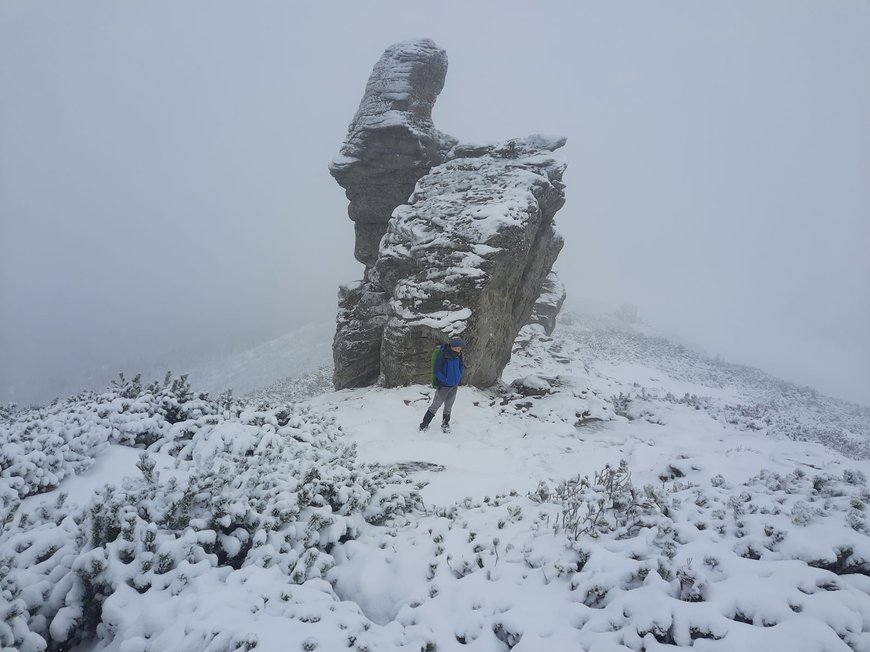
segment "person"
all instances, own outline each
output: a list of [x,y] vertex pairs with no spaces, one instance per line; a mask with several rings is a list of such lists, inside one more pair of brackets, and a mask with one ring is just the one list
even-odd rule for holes
[[446,344],[441,346],[434,364],[434,375],[437,386],[433,402],[427,410],[419,427],[420,431],[425,431],[440,408],[443,404],[442,431],[449,432],[451,414],[452,408],[456,398],[458,387],[464,373],[464,365],[462,354],[465,344],[461,338],[453,338]]

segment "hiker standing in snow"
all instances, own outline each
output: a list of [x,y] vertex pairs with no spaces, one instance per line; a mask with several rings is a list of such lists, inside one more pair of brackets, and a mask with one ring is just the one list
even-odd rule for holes
[[454,338],[440,347],[432,367],[436,389],[435,396],[431,405],[426,412],[419,427],[420,431],[425,431],[443,403],[442,431],[449,432],[449,423],[459,384],[464,373],[464,365],[462,355],[464,341],[458,338]]

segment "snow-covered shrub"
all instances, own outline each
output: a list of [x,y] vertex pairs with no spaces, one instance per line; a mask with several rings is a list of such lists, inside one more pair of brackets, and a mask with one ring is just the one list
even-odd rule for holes
[[141,447],[148,447],[166,440],[188,440],[202,426],[217,423],[221,417],[229,416],[234,405],[231,400],[227,405],[226,395],[216,400],[203,393],[195,396],[185,375],[174,378],[168,372],[161,383],[157,381],[143,387],[138,375],[131,381],[126,381],[122,374],[111,391],[98,395],[96,402],[97,413],[103,424],[111,429],[111,441],[127,445]]
[[109,431],[96,425],[96,419],[92,410],[83,409],[77,398],[45,408],[34,408],[15,412],[12,419],[0,421],[0,486],[15,491],[19,498],[55,488],[66,475],[79,473],[88,468],[93,460],[93,456],[107,443]]
[[144,388],[138,375],[131,382],[121,376],[108,391],[99,394],[88,392],[42,407],[23,409],[7,409],[0,420],[0,523],[5,522],[16,509],[17,499],[55,489],[66,476],[82,473],[91,466],[95,458],[110,442],[141,447],[149,446],[164,440],[187,441],[203,426],[211,425],[232,414],[228,407],[202,393],[195,397],[185,375],[174,378],[168,373],[162,383],[154,382]]
[[82,538],[78,524],[65,502],[66,494],[60,494],[56,502],[19,516],[16,526],[0,536],[0,596],[5,607],[0,606],[0,643],[7,649],[38,651],[46,649],[49,639],[48,626],[63,605],[64,594],[68,587],[73,561],[81,550]]
[[845,483],[852,485],[865,485],[867,480],[865,474],[856,469],[844,469],[842,478]]
[[[154,441],[151,448],[175,451],[188,474],[185,479],[161,478],[151,457],[143,450],[138,465],[141,478],[127,479],[121,488],[106,486],[86,508],[70,514],[58,507],[38,514],[23,513],[16,528],[0,538],[0,589],[12,607],[5,611],[0,637],[10,645],[39,644],[38,639],[53,646],[69,646],[96,635],[111,639],[115,621],[107,622],[103,604],[108,597],[130,589],[139,595],[155,591],[176,595],[185,591],[191,579],[210,569],[227,572],[252,566],[279,571],[285,582],[300,584],[323,576],[334,562],[330,552],[335,545],[354,539],[364,527],[393,521],[421,504],[417,486],[402,474],[389,468],[358,464],[354,447],[341,444],[338,430],[330,418],[299,408],[287,407],[214,415],[218,423],[201,423],[184,438]],[[193,401],[165,402],[166,395],[157,402],[174,411]],[[119,395],[114,400],[132,400]]]
[[624,536],[631,536],[634,530],[641,527],[644,517],[659,512],[659,497],[651,487],[639,492],[631,483],[631,475],[626,461],[622,460],[617,468],[608,464],[591,478],[587,476],[577,477],[562,481],[552,490],[543,482],[530,497],[541,502],[553,502],[561,506],[561,518],[556,524],[556,528],[562,528],[570,539],[577,540],[583,537],[596,537],[603,533],[619,531]]
[[616,415],[621,416],[630,420],[634,418],[631,414],[630,409],[632,400],[630,395],[620,392],[619,395],[615,395],[611,396],[610,401],[613,407],[613,410]]
[[802,527],[806,526],[812,521],[813,513],[812,509],[809,504],[801,500],[796,502],[792,507],[790,514],[791,523]]
[[685,564],[677,569],[676,576],[679,583],[679,599],[686,602],[699,602],[704,600],[707,589],[707,583],[702,572],[692,566],[691,560],[687,560]]
[[[196,464],[186,485],[156,478],[146,456],[139,463],[145,477],[93,505],[90,515],[90,545],[137,561],[137,567],[122,580],[144,592],[162,575],[176,568],[182,560],[192,564],[204,559],[215,565],[239,568],[252,564],[264,567],[276,566],[295,584],[323,575],[334,563],[328,552],[336,543],[355,538],[366,523],[383,523],[417,506],[420,498],[411,482],[384,469],[360,467],[355,464],[355,449],[320,440],[316,445],[295,439],[288,425],[274,433],[263,432],[245,452],[218,450],[203,432],[197,434],[191,454]],[[215,429],[210,439],[221,437],[222,445],[229,441]],[[238,435],[250,434],[239,428]]]

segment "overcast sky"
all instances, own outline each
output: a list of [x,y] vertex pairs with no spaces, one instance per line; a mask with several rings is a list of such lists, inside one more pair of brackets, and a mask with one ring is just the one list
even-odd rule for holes
[[437,127],[463,140],[498,140],[539,132],[566,135],[568,202],[556,217],[566,244],[556,266],[571,296],[637,305],[641,318],[730,361],[748,364],[839,397],[870,404],[870,3],[866,0],[463,2],[150,2],[4,0],[0,5],[0,402],[45,401],[87,369],[101,368],[112,378],[121,365],[184,351],[210,353],[279,335],[301,324],[334,319],[337,285],[361,277],[343,192],[327,172],[361,98],[371,68],[388,44],[428,36],[449,53],[449,74],[433,115]]

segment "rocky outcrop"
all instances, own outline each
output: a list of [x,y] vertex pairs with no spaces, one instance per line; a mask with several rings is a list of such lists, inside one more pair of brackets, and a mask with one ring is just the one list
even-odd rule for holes
[[546,278],[542,288],[540,296],[533,309],[530,320],[530,324],[538,324],[542,326],[548,336],[554,332],[557,317],[560,312],[566,298],[566,288],[555,272],[551,272]]
[[353,287],[342,288],[339,293],[339,308],[333,354],[335,362],[334,383],[337,389],[367,385],[377,380],[379,374],[382,336],[388,313],[388,295],[370,281],[371,268],[377,260],[378,248],[394,208],[407,201],[417,181],[443,159],[456,140],[434,129],[431,114],[435,100],[443,87],[447,68],[447,54],[427,38],[395,44],[388,48],[376,64],[368,81],[365,93],[339,153],[329,165],[330,173],[345,190],[349,201],[348,214],[355,226],[354,258],[365,265],[364,280]]
[[366,386],[378,381],[380,366],[381,342],[384,328],[389,316],[389,296],[368,282],[360,282],[354,285],[341,287],[339,291],[339,305],[336,335],[333,342],[333,355],[335,362],[333,380],[336,389]]
[[344,143],[329,167],[330,173],[345,190],[349,203],[348,214],[356,225],[355,258],[369,268],[375,262],[380,242],[394,208],[407,201],[417,181],[432,167],[442,162],[446,153],[456,140],[434,129],[431,114],[436,98],[443,88],[447,69],[447,53],[428,39],[401,42],[388,48],[374,67],[358,110],[351,123]]
[[363,282],[341,290],[334,349],[336,388],[368,385],[379,379],[388,386],[428,382],[431,347],[454,335],[466,339],[466,383],[487,387],[498,381],[520,328],[529,322],[543,285],[563,244],[553,225],[554,214],[564,204],[563,161],[556,153],[566,139],[536,136],[492,144],[460,145],[434,128],[430,112],[446,75],[446,54],[426,38],[390,46],[375,67],[340,154],[333,161],[329,169],[351,200],[348,212],[356,227],[355,255],[366,267]]
[[454,147],[450,159],[420,180],[408,204],[397,207],[382,241],[379,256],[371,278],[390,295],[390,316],[384,331],[381,355],[381,377],[386,386],[426,381],[429,373],[427,353],[435,342],[456,334],[466,339],[467,383],[487,387],[497,382],[510,357],[511,346],[520,328],[526,324],[563,242],[553,227],[553,216],[565,202],[562,176],[566,163],[553,152],[564,144],[565,139],[534,136],[494,145]]

